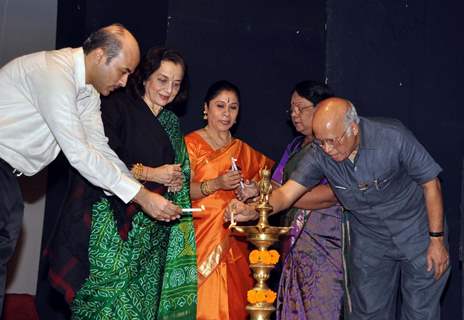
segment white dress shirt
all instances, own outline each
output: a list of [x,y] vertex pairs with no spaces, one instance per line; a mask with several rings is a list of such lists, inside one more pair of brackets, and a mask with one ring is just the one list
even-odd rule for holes
[[127,203],[135,196],[141,186],[132,176],[124,164],[107,144],[108,140],[105,136],[100,111],[100,96],[94,87],[85,83],[85,73],[84,54],[82,48],[73,49],[67,48],[59,50],[35,53],[17,58],[0,69],[0,157],[17,170],[29,176],[33,175],[42,169],[55,159],[61,149],[73,167],[93,184],[113,193]]

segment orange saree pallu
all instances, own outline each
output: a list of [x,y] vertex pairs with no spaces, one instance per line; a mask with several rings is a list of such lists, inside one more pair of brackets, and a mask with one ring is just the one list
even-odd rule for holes
[[[197,319],[206,320],[228,319],[239,320],[246,319],[247,291],[253,287],[253,279],[248,264],[248,245],[244,238],[240,239],[231,236],[222,216],[227,205],[235,196],[233,191],[219,190],[208,196],[197,200],[192,200],[192,207],[206,206],[204,211],[194,213],[194,224],[197,248],[198,282],[198,294]],[[193,132],[185,137],[192,170],[192,182],[199,182],[216,178],[231,169],[231,157],[235,158],[244,178],[250,180],[259,180],[259,170],[265,166],[272,168],[273,161],[238,139],[234,139],[230,144],[218,150],[213,150],[198,133]]]

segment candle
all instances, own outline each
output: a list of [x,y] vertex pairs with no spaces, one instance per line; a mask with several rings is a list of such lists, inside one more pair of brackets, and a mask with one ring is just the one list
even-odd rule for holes
[[[236,163],[237,159],[236,159],[232,157],[231,158],[232,163],[231,167],[233,171],[238,171],[238,167]],[[243,190],[244,186],[242,179],[240,181],[240,186]]]
[[230,228],[236,225],[236,223],[234,219],[235,210],[232,210],[230,214],[230,223],[229,228]]
[[181,208],[182,212],[200,212],[205,210],[205,206],[204,205],[200,205],[202,206],[198,208]]

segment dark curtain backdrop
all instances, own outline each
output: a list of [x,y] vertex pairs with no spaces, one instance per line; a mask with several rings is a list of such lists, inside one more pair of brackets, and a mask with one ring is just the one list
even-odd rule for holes
[[71,47],[79,47],[89,34],[101,27],[114,23],[120,23],[127,27],[140,41],[140,46],[142,51],[146,51],[150,46],[164,44],[166,39],[166,29],[168,14],[168,0],[157,0],[153,1],[139,0],[126,1],[124,0],[100,0],[96,1],[88,0],[58,0],[57,35],[56,48]]
[[441,178],[445,207],[445,212],[449,228],[450,251],[453,271],[443,301],[443,319],[461,319],[461,274],[458,256],[460,220],[459,207],[460,195],[461,165],[464,152],[464,112],[460,100],[462,83],[461,78],[464,71],[464,45],[462,41],[463,21],[461,17],[464,7],[463,1],[403,0],[399,1],[385,0],[369,1],[357,0],[347,1],[329,0],[327,6],[328,10],[327,53],[327,69],[328,83],[333,86],[337,93],[352,100],[361,115],[391,117],[398,118],[413,131],[416,136],[443,168]]
[[295,83],[304,79],[324,80],[325,58],[325,0],[307,1],[299,0],[288,2],[269,0],[248,1],[244,0],[228,1],[205,1],[171,0],[169,4],[169,12],[167,36],[167,45],[178,48],[185,56],[189,64],[191,85],[191,94],[188,105],[182,120],[184,131],[190,132],[206,125],[202,119],[203,99],[209,85],[218,80],[225,79],[233,82],[240,88],[242,98],[239,119],[236,129],[235,135],[272,158],[278,160],[286,144],[292,138],[292,131],[287,122],[285,110],[289,107],[290,91]]
[[461,189],[461,200],[460,204],[461,220],[460,227],[461,225],[460,231],[461,233],[459,249],[459,254],[461,270],[461,307],[462,317],[464,320],[464,296],[462,292],[462,288],[464,288],[464,271],[462,268],[462,264],[464,260],[464,158],[463,156],[461,178],[462,178]]
[[[185,133],[202,127],[202,101],[208,86],[216,80],[227,79],[237,84],[241,90],[242,100],[239,120],[234,134],[277,161],[294,133],[288,124],[285,111],[289,104],[289,93],[294,83],[306,79],[322,80],[326,78],[337,94],[352,99],[361,115],[394,117],[400,119],[413,131],[444,169],[442,179],[447,218],[450,229],[450,248],[454,271],[443,302],[443,319],[457,319],[461,317],[461,273],[458,266],[460,175],[464,144],[462,109],[458,107],[459,76],[463,70],[462,24],[458,18],[463,6],[459,1],[404,0],[350,1],[325,0],[309,1],[296,0],[286,1],[189,1],[183,0],[129,1],[115,1],[59,0],[57,35],[57,47],[79,46],[88,34],[99,27],[114,22],[122,22],[137,36],[143,51],[154,45],[164,44],[182,51],[188,63],[191,90],[188,104],[181,110],[177,110]],[[50,238],[66,188],[67,162],[62,159],[50,165],[43,242],[43,248]],[[38,288],[38,303],[41,319],[66,319],[46,283],[46,259],[42,259]]]

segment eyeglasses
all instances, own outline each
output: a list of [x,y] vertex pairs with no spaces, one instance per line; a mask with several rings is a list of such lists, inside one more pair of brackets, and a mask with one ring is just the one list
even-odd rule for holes
[[298,115],[308,111],[310,111],[314,110],[314,105],[308,105],[304,106],[298,105],[293,105],[295,106],[291,106],[287,109],[286,110],[287,115],[290,116],[291,116],[292,113],[298,114]]
[[329,146],[332,148],[341,144],[344,138],[350,127],[351,126],[348,126],[340,137],[324,139],[319,139],[315,138],[313,141],[315,144],[322,148],[326,147],[324,146]]

